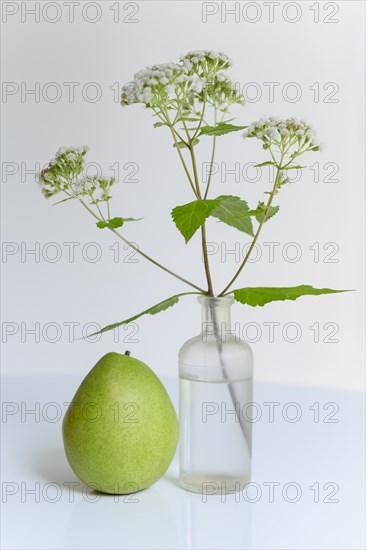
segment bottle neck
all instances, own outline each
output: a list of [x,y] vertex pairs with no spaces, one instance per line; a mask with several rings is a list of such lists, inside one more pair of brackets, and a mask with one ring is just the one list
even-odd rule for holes
[[233,296],[225,296],[220,298],[201,296],[198,299],[202,307],[201,333],[205,340],[209,339],[213,339],[222,341],[225,340],[226,335],[231,329],[231,307],[235,300],[234,300]]

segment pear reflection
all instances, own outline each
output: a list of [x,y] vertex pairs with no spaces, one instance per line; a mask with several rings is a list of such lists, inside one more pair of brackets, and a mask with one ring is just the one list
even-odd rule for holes
[[176,525],[168,499],[162,496],[159,488],[160,484],[132,495],[119,496],[103,495],[92,492],[85,498],[80,494],[76,497],[71,517],[65,533],[64,542],[65,549],[146,549],[150,550],[156,548],[171,549],[176,547],[177,534]]

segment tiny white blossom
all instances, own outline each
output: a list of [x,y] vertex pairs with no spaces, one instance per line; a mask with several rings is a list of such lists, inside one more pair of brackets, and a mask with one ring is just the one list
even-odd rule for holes
[[[51,182],[52,180],[52,179],[49,174],[50,173],[44,172],[42,177],[43,177],[44,180]],[[41,174],[38,174],[38,178],[40,175]]]
[[183,62],[183,65],[189,70],[193,69],[192,68],[192,64],[191,61],[190,61],[187,59],[186,58]]
[[165,92],[169,95],[173,94],[175,90],[175,89],[174,85],[169,85],[165,87]]
[[71,189],[73,196],[76,197],[81,194],[84,190],[84,186],[83,181],[78,181],[74,183],[73,182]]
[[68,150],[64,147],[60,147],[56,153],[56,157],[58,157],[66,153],[67,151]]
[[310,139],[315,139],[316,133],[314,129],[310,127],[308,127],[306,131],[306,136]]
[[145,87],[143,90],[143,101],[146,103],[150,103],[150,102],[152,98],[152,92],[150,87]]
[[219,59],[223,61],[229,65],[230,67],[232,64],[232,60],[223,52],[219,52]]
[[96,187],[96,181],[92,180],[87,180],[83,182],[84,184],[84,188],[86,191],[90,191]]
[[203,85],[201,79],[197,79],[193,84],[194,90],[198,93],[200,93],[202,91]]
[[216,75],[216,78],[218,82],[223,82],[227,80],[228,80],[228,76],[225,73],[221,72]]
[[272,128],[274,129],[270,129],[270,131],[268,133],[268,137],[271,139],[276,141],[277,140],[280,138],[280,135],[276,128]]

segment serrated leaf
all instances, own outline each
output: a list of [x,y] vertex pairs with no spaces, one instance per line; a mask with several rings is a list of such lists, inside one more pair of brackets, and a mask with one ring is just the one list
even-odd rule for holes
[[261,167],[271,165],[276,166],[276,164],[272,161],[266,161],[259,164],[256,164],[255,167]]
[[199,135],[218,136],[245,129],[248,126],[238,126],[226,123],[227,122],[221,122],[214,126],[205,126],[201,128]]
[[[280,206],[271,206],[267,209],[266,220],[265,218],[265,223],[271,218],[275,215],[277,214],[280,209]],[[256,216],[257,221],[260,223],[262,220],[264,213]]]
[[257,209],[249,211],[248,214],[252,216],[255,216],[258,222],[261,223],[264,215],[266,211],[267,210],[267,213],[265,221],[266,222],[275,215],[279,211],[280,207],[278,206],[271,206],[267,209],[266,206],[263,202],[259,202],[257,208]]
[[164,300],[144,311],[140,313],[122,321],[111,324],[106,326],[99,331],[87,336],[88,338],[112,330],[121,326],[132,322],[146,314],[154,315],[169,308],[178,303],[180,297],[188,295],[201,294],[196,292],[189,292],[187,293],[183,293],[176,295]]
[[216,199],[221,203],[213,211],[211,215],[217,218],[222,222],[234,227],[243,232],[253,236],[253,231],[252,222],[249,213],[249,208],[247,202],[236,196],[220,196]]
[[[178,142],[173,144],[173,147],[177,147],[181,149],[182,148],[187,148],[188,146],[189,145],[185,142],[181,141]],[[193,140],[192,145],[195,145],[199,143],[199,138],[198,140],[197,138]]]
[[245,288],[234,290],[233,293],[236,301],[253,307],[262,306],[273,301],[290,300],[295,300],[300,297],[306,295],[319,295],[344,292],[347,292],[351,290],[337,290],[325,288],[320,289],[314,288],[309,285],[300,285],[302,286],[290,287],[261,287]]
[[135,221],[139,221],[141,219],[127,218],[116,217],[106,221],[100,221],[96,223],[97,227],[100,228],[106,228],[115,229],[122,226],[126,222]]
[[179,141],[175,143],[174,142],[173,147],[180,148],[180,149],[183,148],[187,148],[188,146],[185,142]]
[[181,232],[187,244],[195,233],[203,224],[213,211],[220,203],[220,201],[211,199],[209,200],[197,200],[182,206],[175,207],[171,213],[173,219],[179,231]]

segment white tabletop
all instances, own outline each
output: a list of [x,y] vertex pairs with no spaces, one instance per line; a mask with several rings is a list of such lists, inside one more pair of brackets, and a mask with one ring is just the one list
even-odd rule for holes
[[[71,471],[64,455],[61,434],[61,416],[80,382],[80,377],[8,377],[3,383],[2,468],[3,548],[10,549],[208,549],[333,549],[364,549],[364,429],[363,394],[333,390],[264,384],[256,384],[254,400],[262,410],[262,417],[254,426],[253,481],[245,494],[227,495],[225,500],[219,495],[204,497],[184,491],[178,485],[177,456],[165,477],[148,489],[129,497],[114,497],[86,491]],[[173,400],[177,405],[177,379],[163,380]],[[278,402],[274,407],[274,422],[269,422],[269,402]],[[301,415],[297,423],[289,421],[295,414]],[[26,409],[34,409],[36,414],[27,413]]]

